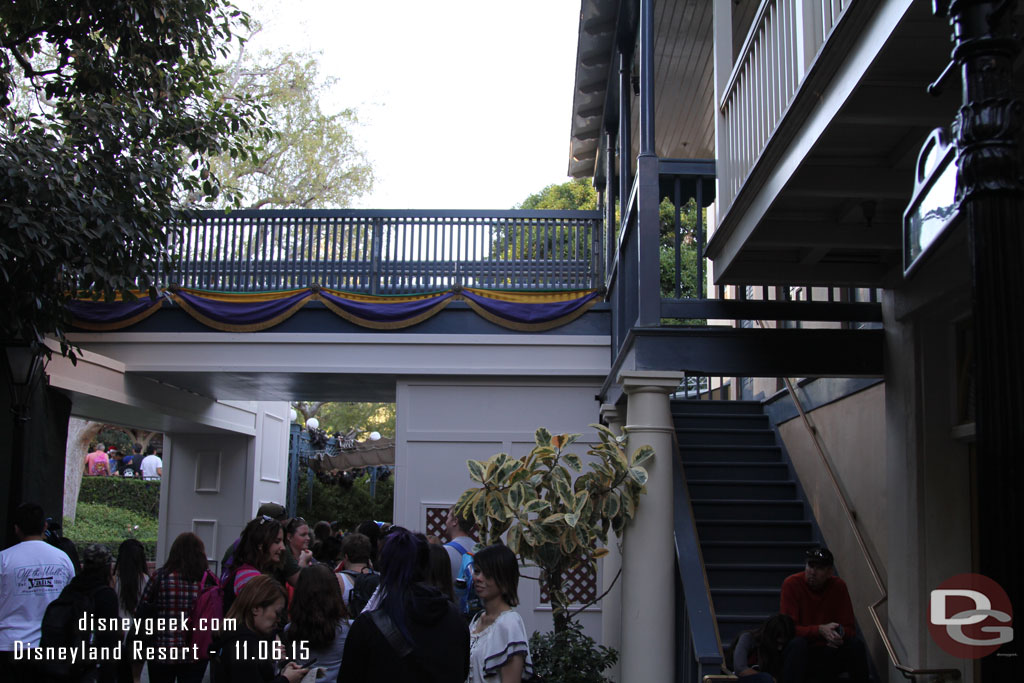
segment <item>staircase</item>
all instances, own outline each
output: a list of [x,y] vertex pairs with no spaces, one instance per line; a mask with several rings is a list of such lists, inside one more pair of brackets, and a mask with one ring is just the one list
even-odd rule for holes
[[789,575],[803,569],[804,551],[815,544],[815,530],[801,499],[788,462],[758,401],[715,401],[672,401],[672,411],[684,470],[722,645],[728,645],[740,631],[757,627],[766,617],[778,612],[781,582]]

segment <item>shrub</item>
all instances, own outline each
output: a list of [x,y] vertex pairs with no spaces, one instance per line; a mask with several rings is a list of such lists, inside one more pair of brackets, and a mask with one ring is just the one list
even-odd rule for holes
[[121,508],[99,504],[78,502],[75,523],[65,518],[63,532],[64,536],[74,541],[79,550],[90,543],[100,543],[107,546],[116,557],[118,546],[125,540],[133,537],[140,541],[146,549],[147,559],[153,560],[156,555],[156,548],[158,529],[158,522],[155,517],[138,514]]
[[369,492],[369,475],[365,473],[359,477],[347,488],[337,484],[329,484],[314,476],[313,485],[312,508],[306,505],[309,498],[306,470],[300,467],[298,487],[297,513],[313,523],[319,520],[338,521],[344,530],[353,530],[360,522],[371,520],[391,522],[393,514],[394,476],[377,482],[375,495],[372,499]]
[[595,640],[582,632],[582,627],[577,621],[570,621],[563,630],[544,633],[535,632],[531,637],[529,647],[534,666],[535,674],[543,680],[561,683],[602,683],[606,680],[601,673],[618,661],[618,653],[613,649],[597,645]]
[[160,481],[146,481],[139,479],[115,477],[83,477],[79,495],[79,504],[88,503],[120,508],[156,519],[159,511]]

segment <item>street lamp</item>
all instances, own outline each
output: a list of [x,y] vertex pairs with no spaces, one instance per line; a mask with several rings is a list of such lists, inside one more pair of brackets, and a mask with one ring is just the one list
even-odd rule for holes
[[18,420],[23,422],[27,420],[27,406],[36,382],[37,377],[44,364],[44,356],[39,351],[37,345],[29,343],[15,343],[4,347],[6,365],[10,380],[9,388],[11,396],[12,408]]
[[312,417],[307,420],[305,425],[308,430],[314,430],[319,428],[319,423],[318,418]]

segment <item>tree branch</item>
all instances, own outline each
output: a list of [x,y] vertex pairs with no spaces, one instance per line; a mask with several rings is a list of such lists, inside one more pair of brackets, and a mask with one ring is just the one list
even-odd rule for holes
[[594,605],[606,596],[610,592],[621,575],[622,569],[621,564],[613,580],[607,589],[599,596],[592,601],[580,607],[568,615],[569,620],[573,618],[578,614],[589,607]]

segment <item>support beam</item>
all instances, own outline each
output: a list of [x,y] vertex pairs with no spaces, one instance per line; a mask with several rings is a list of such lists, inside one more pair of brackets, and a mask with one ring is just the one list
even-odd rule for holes
[[649,477],[646,494],[638,503],[636,516],[624,534],[622,606],[622,681],[674,681],[677,640],[675,632],[675,594],[673,515],[673,440],[674,428],[668,395],[677,388],[683,377],[682,373],[655,372],[623,372],[618,379],[628,397],[627,418],[624,430],[628,435],[628,449],[630,454],[641,445],[651,445],[655,451],[655,458],[647,466]]

